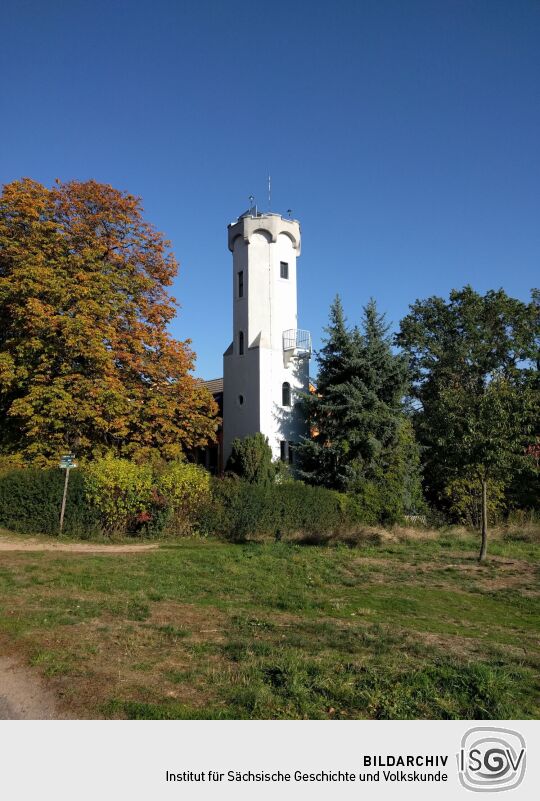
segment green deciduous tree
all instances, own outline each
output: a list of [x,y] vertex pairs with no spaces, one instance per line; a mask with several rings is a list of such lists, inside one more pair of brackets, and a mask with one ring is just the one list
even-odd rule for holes
[[417,404],[415,419],[417,432],[425,454],[424,474],[431,499],[442,499],[445,486],[455,479],[475,474],[480,482],[482,497],[482,538],[480,560],[486,557],[488,525],[488,482],[506,480],[526,459],[526,450],[534,426],[535,394],[531,381],[532,359],[534,355],[534,339],[537,334],[534,306],[509,297],[503,290],[491,291],[482,296],[469,287],[451,292],[449,301],[436,297],[416,302],[402,322],[397,341],[409,356],[414,378],[414,397]]
[[[453,518],[471,528],[481,528],[483,509],[483,499],[482,484],[475,472],[471,472],[469,477],[465,476],[451,480],[445,488],[445,494],[448,500],[450,512]],[[498,520],[505,507],[505,488],[503,482],[488,478],[487,487],[487,508],[488,524],[493,524]]]

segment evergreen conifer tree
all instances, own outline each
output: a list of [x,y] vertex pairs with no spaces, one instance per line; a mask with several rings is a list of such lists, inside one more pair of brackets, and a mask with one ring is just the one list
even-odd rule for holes
[[251,484],[265,484],[273,482],[275,475],[275,471],[272,461],[272,452],[266,436],[259,432],[241,439],[235,438],[232,442],[232,449],[227,466],[228,471],[236,474]]
[[[301,476],[307,482],[345,491],[352,491],[373,500],[373,515],[380,517],[381,504],[388,504],[389,488],[387,478],[392,472],[392,491],[397,498],[392,505],[396,510],[395,517],[403,513],[406,497],[418,497],[419,493],[411,490],[411,476],[407,475],[405,463],[416,446],[407,438],[406,450],[399,459],[401,480],[396,487],[396,453],[403,439],[404,415],[402,401],[407,385],[407,363],[403,356],[394,354],[384,316],[378,313],[375,301],[371,300],[364,309],[360,328],[351,329],[347,326],[341,302],[338,296],[330,308],[330,325],[325,329],[327,337],[317,357],[319,369],[316,391],[305,400],[311,434],[298,448]],[[414,483],[419,485],[417,459],[413,453],[411,465],[414,475]]]
[[326,337],[323,348],[317,355],[318,373],[316,390],[305,397],[304,402],[311,434],[297,448],[297,455],[300,466],[299,475],[311,484],[324,486],[342,490],[346,488],[348,479],[347,460],[347,444],[340,433],[341,424],[346,413],[347,403],[343,392],[348,376],[351,364],[353,346],[340,299],[337,295],[330,309],[329,324],[325,329]]

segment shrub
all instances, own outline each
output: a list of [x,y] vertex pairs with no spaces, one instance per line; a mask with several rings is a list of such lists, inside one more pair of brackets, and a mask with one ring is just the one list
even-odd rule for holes
[[296,481],[295,477],[294,468],[288,463],[278,459],[272,463],[274,473],[273,478],[276,483],[290,483]]
[[155,486],[158,496],[162,498],[168,510],[168,515],[166,524],[167,530],[171,533],[185,534],[191,532],[196,514],[202,505],[208,503],[210,495],[211,476],[205,469],[197,465],[181,461],[177,461],[168,464],[157,477]]
[[[263,537],[303,539],[312,542],[327,540],[336,535],[352,534],[365,524],[375,524],[390,517],[392,509],[383,514],[386,499],[379,486],[366,482],[357,493],[348,495],[322,487],[312,486],[290,479],[251,483],[236,476],[224,479],[213,479],[202,467],[179,461],[156,467],[157,475],[150,465],[140,465],[120,458],[106,457],[71,472],[64,531],[68,535],[87,537],[94,533],[159,535],[163,533],[185,535],[193,531],[237,541]],[[16,530],[57,534],[64,477],[63,470],[28,468],[11,470],[0,476],[0,524]]]
[[273,515],[270,504],[267,499],[271,490],[271,485],[266,485],[249,484],[244,481],[225,480],[214,479],[212,483],[212,492],[208,502],[200,508],[198,519],[198,527],[201,533],[218,536],[234,541],[243,541],[250,537],[259,534],[270,534],[274,532]]
[[128,532],[133,533],[148,525],[152,520],[153,503],[155,499],[152,490],[152,468],[147,465],[139,465],[124,459],[109,456],[86,465],[84,472],[84,482],[86,495],[90,503],[98,510],[103,531],[107,533]]
[[284,483],[260,485],[239,481],[213,479],[211,498],[201,508],[198,515],[199,530],[206,534],[213,534],[234,541],[243,541],[252,537],[269,536],[279,538],[289,535],[319,536],[348,530],[365,521],[360,506],[354,498],[320,487],[313,487],[297,481]]
[[[59,517],[64,486],[65,474],[63,470],[58,469],[18,468],[0,474],[0,525],[10,529],[24,533],[42,533],[54,535],[59,534]],[[83,477],[80,470],[71,470],[70,475],[63,533],[69,536],[88,537],[99,530],[98,515],[85,496]]]
[[382,511],[383,492],[380,485],[373,481],[359,481],[354,489],[354,495],[358,504],[363,511],[365,522],[374,525],[380,522],[383,516]]
[[274,478],[274,467],[272,463],[272,452],[267,439],[261,432],[241,439],[234,439],[232,443],[232,450],[227,465],[227,469],[236,474],[251,484],[263,484],[272,482]]

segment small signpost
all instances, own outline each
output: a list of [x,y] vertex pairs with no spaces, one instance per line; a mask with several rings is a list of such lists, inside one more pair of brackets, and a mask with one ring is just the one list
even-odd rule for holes
[[75,458],[73,454],[69,454],[61,457],[59,467],[66,471],[63,495],[60,516],[60,525],[59,527],[61,535],[63,528],[64,518],[66,503],[70,469],[78,467],[73,459]]

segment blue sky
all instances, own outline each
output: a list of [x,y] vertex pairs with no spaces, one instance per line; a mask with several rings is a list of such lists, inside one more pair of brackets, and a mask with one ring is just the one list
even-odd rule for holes
[[267,209],[266,175],[272,174],[272,211],[292,211],[302,224],[303,250],[299,265],[299,322],[319,341],[333,295],[341,293],[350,322],[358,320],[362,305],[372,296],[396,325],[412,301],[471,283],[479,292],[502,286],[512,295],[526,299],[532,286],[540,285],[540,2],[536,0],[378,0],[252,3],[114,0],[3,0],[0,10],[1,49],[0,56],[0,182],[30,176],[49,185],[57,178],[97,179],[142,196],[147,218],[169,237],[182,267],[173,290],[182,307],[171,331],[179,338],[191,338],[198,356],[197,373],[208,378],[222,375],[221,356],[231,338],[231,262],[226,243],[226,225],[247,208],[250,193]]

